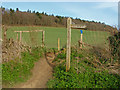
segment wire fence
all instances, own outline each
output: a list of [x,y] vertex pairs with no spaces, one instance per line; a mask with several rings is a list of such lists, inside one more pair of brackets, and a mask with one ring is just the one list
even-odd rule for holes
[[[60,48],[62,48],[66,46],[67,42],[67,30],[66,28],[52,27],[35,27],[25,26],[21,27],[15,26],[14,27],[10,27],[7,31],[7,38],[14,38],[12,39],[17,40],[17,33],[13,32],[16,31],[25,31],[40,30],[44,30],[45,32],[44,40],[45,42],[45,46],[48,48],[58,48],[58,37],[59,39]],[[91,48],[88,46],[93,46],[97,47],[108,48],[109,46],[108,37],[111,36],[111,33],[106,31],[97,31],[99,30],[93,31],[87,30],[83,30],[83,41],[82,39],[83,43],[84,43],[83,48]],[[26,44],[24,45],[37,46],[41,46],[42,44],[42,32],[27,32],[29,33],[23,32],[21,38],[22,36],[22,43]],[[79,28],[78,30],[76,29],[72,29],[71,32],[71,45],[77,45],[77,46],[79,45],[78,42],[81,38],[81,34]],[[18,38],[20,41],[20,33],[18,33]]]

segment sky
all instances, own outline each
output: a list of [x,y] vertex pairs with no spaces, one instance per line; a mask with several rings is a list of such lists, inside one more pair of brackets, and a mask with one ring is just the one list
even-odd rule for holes
[[10,8],[12,8],[16,10],[16,8],[19,8],[20,11],[27,11],[29,9],[33,11],[33,10],[41,12],[43,12],[43,11],[49,14],[51,14],[70,17],[76,18],[76,17],[81,19],[83,20],[87,20],[91,21],[93,20],[99,22],[99,21],[112,26],[117,26],[118,24],[118,2],[2,2],[2,6],[9,9]]

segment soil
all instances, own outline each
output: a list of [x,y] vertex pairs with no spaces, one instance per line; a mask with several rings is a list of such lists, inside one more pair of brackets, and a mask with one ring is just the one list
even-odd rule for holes
[[49,79],[52,78],[52,73],[53,69],[52,68],[47,62],[45,58],[41,58],[38,62],[36,62],[34,67],[32,71],[32,76],[31,77],[27,82],[23,83],[20,84],[15,86],[14,88],[47,88],[47,85],[46,84]]

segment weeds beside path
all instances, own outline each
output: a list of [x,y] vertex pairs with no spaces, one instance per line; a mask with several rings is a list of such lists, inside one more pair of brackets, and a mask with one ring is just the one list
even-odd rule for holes
[[45,58],[41,58],[37,63],[36,61],[34,68],[32,70],[32,75],[30,79],[26,82],[16,86],[13,88],[46,88],[47,87],[46,84],[48,80],[52,77],[52,68],[47,62]]

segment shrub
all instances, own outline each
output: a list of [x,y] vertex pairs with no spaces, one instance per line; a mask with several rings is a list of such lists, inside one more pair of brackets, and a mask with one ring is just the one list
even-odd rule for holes
[[59,53],[57,56],[57,58],[64,59],[66,58],[66,54],[62,53]]
[[120,60],[120,32],[119,32],[115,34],[114,35],[109,37],[108,39],[110,43],[108,44],[110,44],[111,52],[111,53],[113,57],[114,61],[119,60]]

